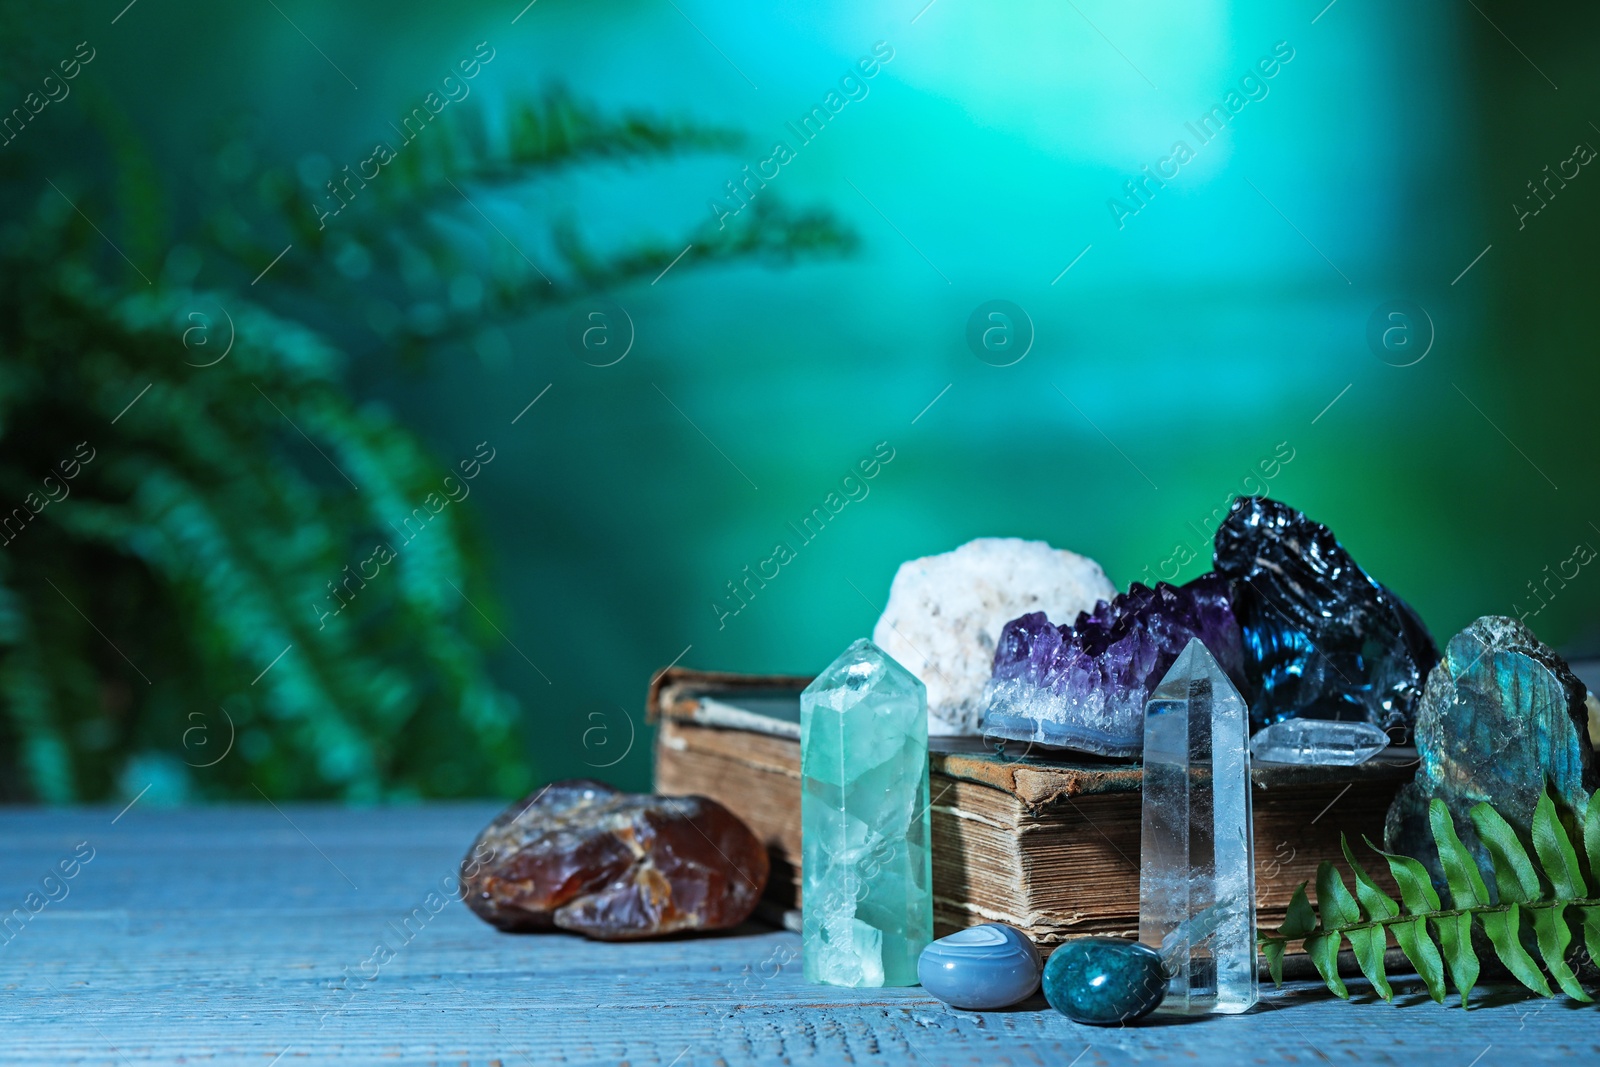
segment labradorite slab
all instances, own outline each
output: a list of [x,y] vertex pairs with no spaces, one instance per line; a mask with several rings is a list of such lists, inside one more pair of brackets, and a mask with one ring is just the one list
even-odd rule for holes
[[962,930],[934,941],[923,950],[918,965],[919,982],[930,994],[954,1007],[969,1010],[991,1010],[1010,1006],[1027,998],[1038,988],[1042,966],[1040,956],[1032,941],[1014,927],[998,923],[988,923]]
[[1043,989],[1049,1004],[1074,1022],[1095,1025],[1115,1025],[1135,1020],[1154,1010],[1166,995],[1168,980],[1160,953],[1147,945],[1119,938],[1087,937],[1067,941],[1053,952],[1043,971]]
[[1385,833],[1387,849],[1422,859],[1439,885],[1444,884],[1427,818],[1427,802],[1437,797],[1449,804],[1460,837],[1488,872],[1487,857],[1467,816],[1471,807],[1482,800],[1491,803],[1526,839],[1536,804],[1547,780],[1559,802],[1578,810],[1600,779],[1588,730],[1587,690],[1564,661],[1515,619],[1486,615],[1450,639],[1443,659],[1429,676],[1417,713],[1415,740],[1420,760],[1415,780],[1400,792],[1389,811]]

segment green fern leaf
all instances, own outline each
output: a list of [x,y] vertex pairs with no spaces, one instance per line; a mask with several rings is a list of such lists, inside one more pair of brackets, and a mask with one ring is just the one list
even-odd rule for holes
[[1535,962],[1520,942],[1521,905],[1512,902],[1504,912],[1487,912],[1482,915],[1482,925],[1500,960],[1523,985],[1545,997],[1552,995],[1549,985]]
[[1283,978],[1283,966],[1286,942],[1279,939],[1269,939],[1263,941],[1260,946],[1261,954],[1266,958],[1270,974],[1276,987],[1281,987]]
[[1330,929],[1347,927],[1361,921],[1361,911],[1337,870],[1330,861],[1323,861],[1318,868],[1317,881],[1318,899],[1317,904],[1322,916],[1324,926]]
[[1587,891],[1575,850],[1557,812],[1551,794],[1546,790],[1539,798],[1532,824],[1533,841],[1546,875],[1550,880],[1557,898],[1567,900],[1584,897]]
[[1441,950],[1448,967],[1452,983],[1459,993],[1463,1010],[1468,1010],[1470,995],[1479,974],[1479,963],[1472,947],[1471,930],[1472,926],[1470,914],[1444,915],[1433,920]]
[[1457,835],[1449,810],[1442,800],[1435,798],[1429,802],[1429,817],[1430,827],[1455,908],[1468,908],[1490,904],[1488,892],[1476,863]]
[[[1552,985],[1578,1002],[1592,1002],[1567,957],[1574,937],[1567,910],[1576,907],[1590,956],[1600,959],[1600,900],[1589,899],[1580,859],[1554,800],[1547,792],[1537,803],[1531,829],[1536,853],[1550,885],[1547,891],[1517,830],[1488,804],[1476,804],[1468,815],[1488,853],[1499,900],[1492,902],[1480,868],[1459,837],[1449,809],[1437,798],[1429,803],[1429,823],[1452,899],[1445,909],[1421,861],[1387,853],[1366,841],[1386,861],[1400,893],[1405,914],[1354,857],[1346,839],[1340,845],[1356,879],[1356,897],[1351,896],[1337,870],[1329,862],[1319,866],[1317,908],[1290,907],[1296,932],[1315,920],[1318,924],[1305,940],[1305,949],[1331,991],[1346,999],[1349,993],[1335,971],[1339,944],[1348,939],[1364,975],[1386,1000],[1392,1000],[1392,988],[1385,973],[1384,951],[1390,931],[1437,1003],[1445,1000],[1447,973],[1466,1010],[1481,968],[1472,943],[1476,923],[1514,979],[1536,994],[1552,997]],[[1584,802],[1584,848],[1591,862],[1591,877],[1600,869],[1600,803],[1591,797]],[[1281,974],[1281,956],[1287,940],[1282,929],[1261,939],[1275,974]],[[1529,951],[1536,943],[1539,960]]]
[[1361,864],[1357,861],[1345,836],[1341,833],[1341,849],[1356,878],[1356,891],[1359,902],[1369,918],[1380,919],[1391,918],[1399,914],[1399,906],[1373,879]]
[[1600,790],[1597,790],[1590,798],[1583,816],[1583,840],[1591,877],[1600,884]]
[[1316,928],[1317,920],[1315,912],[1308,900],[1306,892],[1306,883],[1302,882],[1293,893],[1284,922],[1278,932],[1279,936],[1287,940],[1301,940]]
[[1349,930],[1346,936],[1350,942],[1360,969],[1380,995],[1387,1001],[1393,1001],[1393,991],[1386,977],[1384,958],[1387,941],[1383,925]]
[[1470,810],[1470,818],[1480,837],[1491,855],[1499,898],[1502,903],[1525,903],[1538,898],[1540,894],[1539,879],[1526,850],[1512,827],[1488,803],[1479,803]]
[[[1424,865],[1414,858],[1384,852],[1367,839],[1365,843],[1387,861],[1391,874],[1400,890],[1405,912],[1419,918],[1393,926],[1397,942],[1417,969],[1435,1000],[1442,1003],[1445,993],[1445,959],[1449,964],[1449,974],[1452,982],[1461,994],[1464,1008],[1478,973],[1478,963],[1470,947],[1470,936],[1460,937],[1460,924],[1451,919],[1432,918],[1433,928],[1438,931],[1439,947],[1435,945],[1429,930],[1429,918],[1441,910],[1441,902]],[[1442,959],[1439,946],[1444,948]]]
[[1292,894],[1283,924],[1273,933],[1262,933],[1258,939],[1261,951],[1267,961],[1270,974],[1276,986],[1281,986],[1284,955],[1288,942],[1302,939],[1314,931],[1317,925],[1316,914],[1307,897],[1306,883],[1302,882]]
[[[1414,858],[1384,852],[1367,839],[1366,845],[1385,858],[1400,890],[1406,913],[1421,917],[1417,922],[1404,924],[1414,933],[1406,935],[1397,934],[1397,940],[1428,986],[1431,995],[1441,1003],[1445,992],[1442,962],[1447,965],[1451,982],[1460,994],[1464,1010],[1479,973],[1479,964],[1471,947],[1470,916],[1439,916],[1441,901],[1423,864]],[[1430,922],[1439,939],[1437,948],[1428,932]]]
[[[1386,1001],[1393,1001],[1393,992],[1385,972],[1384,954],[1387,946],[1387,938],[1382,924],[1361,929],[1351,929],[1346,936],[1350,942],[1360,968],[1373,986]],[[1367,918],[1380,920],[1392,918],[1399,914],[1399,905],[1383,891],[1353,855],[1347,838],[1341,835],[1341,848],[1356,880],[1357,898]],[[1322,891],[1319,881],[1319,898]]]
[[1533,926],[1540,953],[1546,967],[1562,991],[1571,997],[1582,1002],[1592,1002],[1592,998],[1583,990],[1565,956],[1572,940],[1572,934],[1566,919],[1564,906],[1532,909]]
[[1585,948],[1592,962],[1600,963],[1600,906],[1586,906],[1579,909],[1583,922],[1585,938]]
[[1395,936],[1396,941],[1425,983],[1431,997],[1438,1003],[1443,1003],[1446,992],[1444,981],[1444,966],[1438,951],[1427,929],[1427,920],[1421,917],[1391,925],[1390,930]]
[[1438,912],[1442,905],[1425,867],[1414,858],[1387,853],[1380,849],[1369,840],[1364,839],[1367,846],[1385,858],[1390,868],[1391,874],[1400,889],[1406,912],[1413,915],[1420,915]]
[[1337,959],[1342,938],[1340,932],[1319,932],[1305,938],[1305,951],[1330,990],[1341,998],[1348,999],[1349,993],[1338,972]]
[[1322,913],[1324,926],[1305,939],[1305,950],[1329,988],[1342,998],[1348,998],[1348,991],[1338,973],[1337,959],[1342,940],[1342,928],[1361,921],[1360,909],[1331,862],[1324,861],[1319,865],[1317,877],[1318,907]]

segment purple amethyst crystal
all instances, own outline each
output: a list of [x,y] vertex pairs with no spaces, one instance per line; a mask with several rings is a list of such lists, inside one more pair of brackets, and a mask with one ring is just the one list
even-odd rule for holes
[[1229,581],[1210,572],[1178,587],[1159,582],[1153,590],[1137,582],[1111,601],[1100,601],[1092,613],[1081,613],[1072,626],[1052,624],[1043,612],[1030,613],[1010,622],[1003,628],[996,651],[984,727],[987,736],[1023,740],[1115,757],[1137,756],[1141,753],[1145,700],[1192,637],[1200,640],[1243,693],[1245,689],[1241,634],[1233,613]]

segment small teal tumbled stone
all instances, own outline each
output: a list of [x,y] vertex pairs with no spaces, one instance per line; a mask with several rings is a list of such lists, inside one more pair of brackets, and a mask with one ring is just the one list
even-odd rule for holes
[[1169,982],[1160,953],[1143,944],[1119,938],[1087,937],[1064,942],[1050,957],[1043,971],[1043,988],[1047,1001],[1057,1010],[1075,1022],[1094,1025],[1114,1025],[1138,1019],[1155,1009],[1165,996]]
[[1007,1007],[1027,998],[1039,987],[1042,960],[1032,941],[1013,927],[996,922],[962,930],[934,941],[923,950],[918,963],[918,974],[921,985],[932,995],[954,1007],[969,1010],[989,1010]]

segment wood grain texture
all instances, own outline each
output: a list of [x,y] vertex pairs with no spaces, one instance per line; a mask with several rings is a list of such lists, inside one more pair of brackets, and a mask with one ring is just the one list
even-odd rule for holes
[[[851,991],[803,983],[796,935],[752,926],[723,937],[640,944],[597,944],[564,934],[520,936],[497,933],[454,901],[436,904],[472,838],[500,805],[476,804],[356,811],[309,805],[163,812],[136,805],[113,824],[116,809],[0,811],[0,917],[14,916],[0,939],[0,1062],[7,1064],[238,1064],[284,1067],[309,1064],[594,1065],[689,1067],[728,1064],[1050,1065],[1056,1067],[1135,1063],[1472,1065],[1593,1062],[1600,1054],[1596,1009],[1486,989],[1471,1013],[1431,1005],[1413,979],[1400,981],[1402,1007],[1371,1000],[1359,982],[1351,1005],[1304,983],[1274,994],[1253,1015],[1107,1030],[1077,1027],[1036,1000],[1004,1013],[955,1012],[916,989]],[[46,899],[43,880],[84,841],[95,853],[72,877],[49,888],[60,898],[20,921],[13,910]]]

